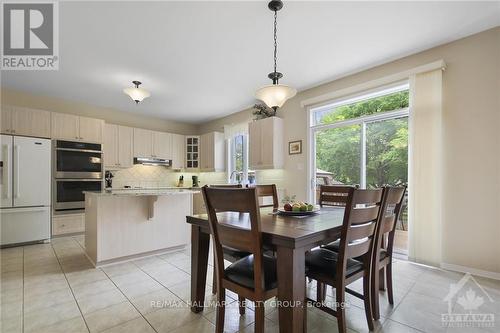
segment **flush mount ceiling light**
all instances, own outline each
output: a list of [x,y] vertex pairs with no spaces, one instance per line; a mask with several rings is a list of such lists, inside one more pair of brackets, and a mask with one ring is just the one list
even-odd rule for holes
[[269,107],[274,109],[275,111],[285,103],[289,99],[296,95],[296,89],[286,85],[279,84],[279,79],[283,78],[283,74],[277,71],[277,13],[283,6],[283,2],[280,0],[273,0],[268,3],[268,8],[274,12],[274,71],[268,74],[268,78],[272,80],[272,85],[268,85],[261,88],[256,91],[255,96],[258,99],[262,101]]
[[140,81],[132,81],[135,87],[131,87],[123,89],[123,92],[129,96],[133,100],[138,104],[140,102],[151,95],[150,92],[144,89],[138,87],[142,84],[141,83]]

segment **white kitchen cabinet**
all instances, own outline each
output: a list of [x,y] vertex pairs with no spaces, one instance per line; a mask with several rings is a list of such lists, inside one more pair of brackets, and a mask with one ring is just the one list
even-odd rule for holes
[[254,170],[269,169],[279,169],[284,167],[284,160],[283,121],[281,118],[272,117],[249,123],[249,168]]
[[209,172],[219,172],[225,170],[225,155],[224,134],[219,132],[212,132],[201,135],[200,140],[200,171]]
[[133,166],[133,128],[111,124],[105,124],[104,139],[104,159],[105,167],[109,169],[118,168],[127,168]]
[[49,111],[24,108],[16,107],[12,107],[11,111],[12,113],[12,124],[13,134],[27,136],[50,138],[51,117],[51,113]]
[[68,234],[81,233],[85,231],[85,214],[81,213],[76,214],[53,215],[52,219],[52,235],[54,236]]
[[53,112],[51,118],[51,137],[54,139],[75,140],[79,140],[79,117],[75,115],[62,113],[57,113]]
[[118,126],[118,163],[119,167],[123,168],[127,168],[133,166],[133,128],[124,126]]
[[4,134],[13,134],[11,133],[12,127],[12,107],[10,106],[5,105],[1,105],[1,124],[0,122],[1,128],[1,133]]
[[138,128],[134,128],[133,131],[134,135],[133,142],[133,153],[134,157],[152,157],[153,153],[152,138],[152,131]]
[[99,143],[103,142],[103,135],[104,121],[100,119],[91,118],[87,117],[79,117],[79,140],[87,142],[94,142]]
[[104,121],[99,119],[84,117],[68,114],[53,112],[51,116],[51,137],[55,139],[75,140],[79,141],[101,143],[103,140]]
[[200,165],[200,137],[198,136],[187,136],[185,137],[186,141],[186,160],[185,158],[186,165],[186,169],[194,170],[198,170]]
[[185,154],[185,135],[173,134],[171,136],[172,165],[172,169],[180,169],[184,168]]
[[9,106],[2,106],[2,115],[1,119],[2,121],[1,132],[5,134],[11,134],[36,137],[50,138],[51,132],[51,114],[49,111],[32,109],[28,108]]
[[106,168],[113,168],[118,167],[119,162],[118,161],[118,125],[110,124],[106,123],[104,129],[104,141],[103,148],[104,152],[103,154],[104,164]]
[[166,159],[172,159],[171,134],[169,133],[153,131],[152,135],[153,157],[157,158]]

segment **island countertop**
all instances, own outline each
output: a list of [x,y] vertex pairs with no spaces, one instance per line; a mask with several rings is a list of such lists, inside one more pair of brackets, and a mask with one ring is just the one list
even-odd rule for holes
[[199,193],[199,190],[187,188],[178,188],[173,187],[169,188],[147,189],[116,189],[112,190],[92,191],[84,191],[84,195],[103,196],[158,196],[171,195],[188,194],[192,194]]

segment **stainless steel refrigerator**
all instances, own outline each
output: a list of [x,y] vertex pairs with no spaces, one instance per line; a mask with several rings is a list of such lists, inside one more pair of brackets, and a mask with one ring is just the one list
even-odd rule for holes
[[0,225],[0,246],[46,240],[50,238],[50,219],[51,211],[50,207],[51,179],[51,141],[46,139],[1,135],[0,186],[1,190]]

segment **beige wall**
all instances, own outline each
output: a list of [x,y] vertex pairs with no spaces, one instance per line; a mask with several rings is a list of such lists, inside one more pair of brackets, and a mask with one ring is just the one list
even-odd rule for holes
[[[447,68],[443,75],[443,107],[444,155],[445,175],[442,181],[444,189],[444,214],[442,223],[443,233],[443,262],[493,272],[500,273],[500,87],[500,27],[493,29],[395,61],[301,92],[295,97],[287,102],[279,112],[279,116],[285,119],[285,142],[301,139],[306,143],[307,133],[307,111],[299,105],[302,100],[314,97],[400,72],[441,59],[445,60]],[[300,155],[285,156],[285,172],[287,194],[296,194],[299,199],[305,199],[308,183],[308,176],[306,175],[308,147],[304,145],[304,153]],[[200,126],[199,132],[204,133],[213,130],[221,130],[224,124],[238,123],[252,120],[251,110],[245,110]]]
[[68,113],[102,119],[110,123],[128,126],[168,132],[180,134],[196,134],[198,126],[194,125],[172,121],[125,112],[119,110],[108,108],[98,107],[87,104],[50,97],[34,95],[18,91],[1,88],[1,104],[26,107],[64,113]]

